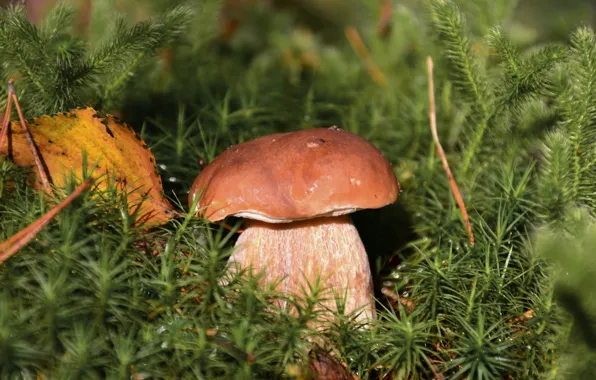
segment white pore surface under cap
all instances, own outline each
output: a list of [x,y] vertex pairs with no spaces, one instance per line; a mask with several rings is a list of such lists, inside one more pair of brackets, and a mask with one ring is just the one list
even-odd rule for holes
[[349,214],[359,210],[358,208],[350,207],[348,208],[343,208],[334,210],[330,212],[321,214],[315,215],[311,217],[299,219],[294,219],[274,218],[267,215],[254,210],[248,211],[244,211],[236,213],[232,216],[250,219],[264,222],[269,223],[290,223],[295,221],[306,220],[319,217],[338,216]]

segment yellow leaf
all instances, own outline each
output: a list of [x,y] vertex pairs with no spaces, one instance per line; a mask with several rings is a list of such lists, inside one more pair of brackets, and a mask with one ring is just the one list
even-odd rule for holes
[[[87,154],[88,172],[96,165],[93,175],[102,179],[97,184],[100,189],[107,188],[107,176],[115,173],[116,181],[120,188],[129,190],[138,189],[128,196],[129,212],[134,211],[142,199],[144,200],[139,209],[139,220],[147,226],[164,223],[173,216],[173,207],[164,196],[161,180],[156,168],[155,159],[150,149],[130,127],[111,116],[101,117],[92,107],[50,116],[35,118],[28,122],[29,128],[54,185],[63,186],[67,175],[72,171],[80,178],[83,173],[83,152]],[[34,160],[23,130],[19,122],[12,122],[10,135],[0,148],[0,159],[9,155],[9,147],[12,160],[20,167],[34,166]],[[35,181],[36,186],[41,188],[39,181]]]

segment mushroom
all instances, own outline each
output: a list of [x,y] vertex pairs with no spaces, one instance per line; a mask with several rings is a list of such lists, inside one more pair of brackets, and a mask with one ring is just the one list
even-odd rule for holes
[[[230,147],[203,169],[194,182],[189,197],[190,205],[199,196],[196,212],[213,223],[231,216],[249,219],[237,242],[228,263],[238,263],[241,268],[251,268],[257,272],[264,271],[264,281],[271,282],[281,281],[277,290],[298,294],[308,281],[312,283],[320,276],[325,286],[345,296],[345,313],[361,310],[358,320],[376,318],[371,271],[367,255],[359,235],[348,214],[361,209],[379,208],[396,201],[399,190],[399,184],[389,162],[377,148],[363,138],[334,126],[330,128],[318,128],[270,135]],[[325,303],[334,310],[335,301],[331,298]]]

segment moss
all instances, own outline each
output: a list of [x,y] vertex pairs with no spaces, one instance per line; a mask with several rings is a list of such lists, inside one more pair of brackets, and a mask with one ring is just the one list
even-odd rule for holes
[[[187,214],[151,231],[137,232],[125,201],[113,187],[96,196],[84,195],[0,269],[0,362],[0,378],[35,373],[47,378],[96,377],[232,378],[299,377],[308,365],[313,340],[322,344],[343,367],[363,378],[538,378],[558,372],[569,377],[589,371],[590,344],[575,333],[572,322],[595,315],[584,284],[564,284],[581,298],[578,314],[563,312],[558,301],[561,283],[548,260],[587,253],[592,233],[576,234],[592,224],[596,212],[593,127],[596,116],[596,65],[591,28],[577,29],[566,42],[530,39],[534,25],[520,22],[525,16],[510,10],[512,1],[487,2],[428,0],[424,3],[392,2],[391,28],[386,36],[376,35],[379,2],[322,2],[326,12],[356,12],[367,55],[350,44],[341,26],[329,22],[325,31],[294,28],[305,15],[288,4],[246,12],[235,34],[223,39],[217,35],[219,7],[207,3],[193,9],[158,0],[138,8],[153,16],[148,22],[121,21],[119,29],[106,26],[114,7],[95,1],[87,36],[71,33],[76,16],[64,6],[56,9],[44,28],[32,28],[18,8],[0,12],[0,78],[20,72],[16,88],[27,117],[65,112],[91,103],[107,129],[109,113],[119,115],[154,155],[155,173],[161,172],[165,192],[181,210],[187,210],[187,193],[201,166],[234,144],[274,132],[335,125],[365,137],[381,149],[395,169],[403,188],[397,205],[353,216],[371,259],[380,319],[369,329],[360,329],[355,319],[345,315],[327,331],[313,331],[310,326],[321,316],[313,306],[324,293],[315,283],[303,300],[299,317],[273,307],[269,301],[280,296],[253,278],[226,277],[225,266],[237,234]],[[3,160],[0,164],[0,240],[6,240],[49,208],[48,201],[26,185],[24,171]],[[438,131],[470,215],[477,245],[469,247],[466,231],[430,134],[425,56],[434,57]],[[586,279],[591,266],[568,261],[571,278]],[[562,248],[555,240],[535,245],[535,231],[558,236],[572,248]],[[318,70],[312,71],[288,52],[316,58]],[[163,46],[169,49],[167,68],[157,55]],[[373,81],[376,69],[387,79],[387,87]],[[549,31],[549,18],[532,17]],[[579,223],[573,216],[578,207],[586,213]],[[6,91],[0,88],[0,104],[6,104]]]

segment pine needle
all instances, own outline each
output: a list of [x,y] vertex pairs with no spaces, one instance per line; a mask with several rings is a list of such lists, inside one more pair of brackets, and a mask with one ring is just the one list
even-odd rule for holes
[[345,34],[350,44],[356,53],[366,66],[367,70],[373,81],[377,84],[381,86],[387,86],[387,81],[386,77],[379,67],[375,64],[359,34],[357,30],[352,26],[350,26],[345,29]]
[[465,206],[464,202],[453,175],[451,171],[443,149],[440,143],[437,131],[434,90],[433,69],[433,62],[430,56],[427,59],[428,80],[429,98],[430,109],[429,113],[431,130],[437,149],[445,170],[449,179],[451,189],[462,214],[462,217],[466,226],[471,247],[475,244],[472,228]]
[[[38,173],[44,189],[47,193],[51,193],[50,182],[48,176],[44,167],[42,163],[41,157],[39,153],[35,144],[32,136],[25,120],[14,89],[14,81],[10,80],[8,84],[8,88],[9,98],[12,97],[20,119],[20,123],[23,129],[35,162]],[[7,116],[9,119],[10,115],[7,109]],[[8,129],[8,124],[6,124],[6,128],[4,129]]]
[[7,98],[7,104],[2,124],[0,131],[0,146],[2,146],[5,138],[7,134],[10,121],[11,108],[12,96],[10,96],[10,92],[9,91],[9,95]]
[[391,26],[393,13],[392,4],[390,0],[382,0],[382,2],[379,17],[377,24],[377,32],[378,36],[382,38],[386,38],[391,30]]
[[77,188],[67,197],[60,203],[30,225],[14,235],[6,241],[0,244],[0,264],[13,255],[30,241],[61,211],[67,206],[93,183],[94,178],[89,178]]

